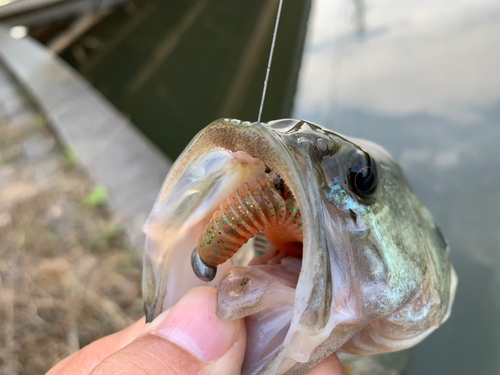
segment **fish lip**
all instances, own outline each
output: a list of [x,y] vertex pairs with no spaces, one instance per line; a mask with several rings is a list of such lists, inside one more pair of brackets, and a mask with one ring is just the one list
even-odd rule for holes
[[259,159],[282,178],[290,189],[301,206],[301,212],[307,214],[313,207],[306,193],[305,178],[296,159],[280,137],[264,123],[257,123],[243,122],[239,120],[226,118],[214,121],[202,130],[190,143],[179,157],[166,180],[159,198],[159,204],[165,199],[177,182],[186,166],[196,155],[219,147],[233,152],[242,151],[255,158]]
[[[226,118],[215,120],[196,135],[176,161],[173,169],[180,170],[184,170],[187,164],[198,154],[219,147],[233,152],[242,151],[253,157],[260,159],[274,171],[279,174],[276,170],[282,170],[284,165],[291,170],[297,176],[301,175],[300,169],[295,159],[291,154],[290,150],[284,145],[283,140],[263,123],[253,122],[243,122],[239,120]],[[166,183],[162,188],[162,192],[159,198],[160,203],[164,200],[169,193],[176,184],[180,176],[175,176],[175,171],[171,170],[167,179]],[[300,179],[295,177],[287,177],[300,185]],[[272,155],[270,158],[268,154]]]

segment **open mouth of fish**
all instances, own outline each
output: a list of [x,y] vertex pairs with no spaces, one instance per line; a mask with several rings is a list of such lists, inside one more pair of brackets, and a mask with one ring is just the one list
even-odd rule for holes
[[[288,187],[280,176],[266,168],[266,172],[250,177],[221,203],[204,230],[192,255],[192,265],[196,275],[203,281],[211,281],[216,275],[217,266],[231,259],[233,264],[248,265],[280,264],[281,260],[290,257],[302,260],[303,241],[301,214],[297,203]],[[247,242],[257,237],[245,250],[239,251]],[[265,164],[261,161],[255,160],[255,164]],[[239,157],[246,157],[245,153]],[[236,254],[240,255],[234,258]]]
[[[329,276],[326,251],[317,251],[321,243],[322,220],[317,219],[319,202],[313,202],[317,194],[309,194],[308,190],[316,189],[314,176],[303,174],[311,172],[311,168],[301,168],[296,158],[278,137],[262,125],[243,123],[234,120],[213,125],[200,137],[194,139],[172,169],[145,228],[148,237],[146,247],[147,256],[143,283],[148,322],[176,302],[187,290],[200,285],[218,286],[217,316],[221,319],[229,320],[246,317],[248,339],[246,361],[242,373],[253,373],[245,368],[259,368],[278,355],[285,341],[294,341],[289,328],[294,324],[304,332],[301,320],[306,320],[308,329],[322,329],[329,313]],[[305,363],[318,342],[312,342],[301,350],[293,349],[290,356]],[[303,268],[304,263],[314,264],[314,267]],[[317,334],[306,330],[304,334]]]

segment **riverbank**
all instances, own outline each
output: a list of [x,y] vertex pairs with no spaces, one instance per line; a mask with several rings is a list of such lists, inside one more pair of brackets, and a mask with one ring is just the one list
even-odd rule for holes
[[4,65],[0,65],[0,373],[7,375],[16,374],[42,374],[61,359],[98,338],[124,328],[143,314],[140,290],[141,276],[140,256],[123,231],[123,227],[109,209],[106,188],[96,185],[79,163],[73,149],[61,143],[44,113],[37,109],[29,94],[10,74]]

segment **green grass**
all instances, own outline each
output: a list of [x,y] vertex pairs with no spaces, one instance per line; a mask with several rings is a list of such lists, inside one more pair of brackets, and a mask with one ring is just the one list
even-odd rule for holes
[[108,197],[107,191],[105,187],[102,185],[96,185],[83,201],[83,204],[88,207],[96,207],[102,205],[107,201]]
[[69,147],[65,147],[64,149],[63,147],[64,161],[66,166],[72,167],[76,165],[78,161],[78,157],[76,152],[73,148]]

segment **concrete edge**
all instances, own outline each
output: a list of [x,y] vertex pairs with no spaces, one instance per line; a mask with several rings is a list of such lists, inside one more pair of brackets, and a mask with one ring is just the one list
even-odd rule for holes
[[42,45],[28,37],[17,39],[11,38],[7,29],[0,26],[0,57],[11,72],[32,96],[63,143],[74,151],[78,157],[80,163],[86,170],[95,183],[105,186],[108,192],[109,207],[123,226],[133,246],[142,249],[144,241],[142,226],[148,216],[162,185],[164,179],[172,163],[169,159],[105,98],[76,72],[57,56],[53,54]]

